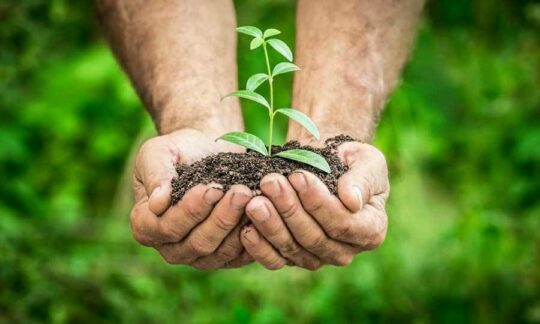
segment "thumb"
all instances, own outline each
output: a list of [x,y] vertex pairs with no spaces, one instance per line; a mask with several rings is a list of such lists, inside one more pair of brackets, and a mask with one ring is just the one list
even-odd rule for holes
[[338,150],[338,154],[342,160],[350,169],[338,179],[338,195],[343,204],[352,212],[356,212],[362,209],[370,200],[374,196],[388,191],[388,172],[386,162],[383,154],[371,145],[352,142],[342,145]]
[[171,199],[172,189],[171,180],[163,181],[156,187],[152,190],[149,199],[149,209],[156,215],[160,215],[164,213],[168,209],[171,204]]
[[135,175],[138,182],[144,187],[148,200],[149,210],[156,215],[160,215],[164,213],[171,204],[172,187],[171,182],[176,173],[174,159],[170,154],[163,154],[167,151],[159,150],[157,145],[148,145],[147,142],[141,148],[137,157],[135,165]]

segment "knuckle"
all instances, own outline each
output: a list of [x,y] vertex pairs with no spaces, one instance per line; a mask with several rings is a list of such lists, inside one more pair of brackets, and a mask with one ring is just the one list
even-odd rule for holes
[[240,254],[235,251],[228,249],[218,249],[216,252],[216,257],[221,260],[223,260],[226,262],[235,259]]
[[386,237],[387,231],[387,222],[386,217],[384,213],[382,213],[381,219],[376,221],[372,226],[372,228],[367,231],[365,235],[361,238],[356,246],[358,246],[363,250],[371,250],[376,248],[380,246],[384,243]]
[[166,255],[162,255],[164,260],[169,264],[172,265],[180,264],[179,260],[174,256],[169,254],[164,254]]
[[285,256],[292,256],[296,255],[301,252],[302,248],[296,243],[294,241],[290,240],[291,241],[285,242],[285,243],[279,250],[282,255]]
[[230,218],[225,215],[222,215],[215,217],[213,224],[220,230],[226,232],[228,232],[234,228],[237,224],[234,220]]
[[160,249],[159,251],[162,257],[167,263],[172,265],[183,264],[183,260],[178,254],[174,253],[174,251],[170,249]]
[[312,234],[310,237],[306,238],[305,242],[303,245],[309,250],[320,250],[320,249],[324,244],[326,240],[326,237],[322,234]]
[[284,219],[288,219],[297,214],[299,209],[299,204],[295,203],[296,202],[292,202],[280,208],[279,213],[282,217]]
[[136,241],[140,244],[144,246],[150,246],[152,242],[148,239],[146,235],[140,231],[134,228],[132,231],[133,236],[135,240]]
[[196,269],[200,271],[208,271],[217,269],[217,266],[215,266],[207,262],[194,262],[191,266]]
[[377,213],[376,219],[377,219],[376,223],[373,237],[372,241],[375,246],[376,247],[380,246],[384,241],[386,237],[388,224],[387,214],[383,211]]
[[225,245],[225,246],[218,248],[216,252],[215,253],[217,258],[221,260],[229,261],[234,259],[238,257],[241,253],[242,249],[242,247],[240,244],[237,248],[231,245]]
[[322,263],[320,261],[316,260],[312,262],[308,262],[305,266],[305,270],[306,269],[310,271],[315,271],[319,269],[322,265]]
[[323,199],[311,199],[310,201],[305,203],[304,207],[306,211],[310,214],[316,214],[321,212],[324,206],[325,202]]
[[386,236],[386,231],[383,231],[378,234],[377,235],[374,240],[374,247],[378,247],[382,245],[384,243]]
[[176,231],[176,227],[166,218],[162,218],[159,223],[159,232],[161,236],[161,240],[159,241],[166,242],[175,242],[180,240],[181,238],[178,232]]
[[200,207],[192,206],[186,206],[185,211],[186,209],[186,213],[194,222],[198,223],[205,219],[207,215],[203,211]]
[[384,228],[380,228],[380,229],[376,231],[372,238],[370,246],[372,248],[376,248],[382,245],[385,240],[387,232],[387,230],[386,225]]
[[142,229],[143,227],[141,223],[139,215],[137,211],[137,208],[134,208],[131,213],[130,218],[130,223],[132,231],[132,234],[135,240],[140,244],[144,246],[149,246],[153,243],[151,241]]
[[214,251],[212,247],[208,244],[206,244],[203,240],[190,238],[188,241],[189,246],[194,253],[198,256],[205,256],[209,255]]
[[346,218],[341,221],[337,223],[334,227],[328,230],[328,235],[332,238],[337,240],[345,238],[351,235],[352,223],[350,218]]
[[269,270],[273,271],[277,270],[282,269],[285,265],[286,264],[284,260],[276,260],[267,264],[265,267]]
[[370,199],[370,203],[377,209],[380,210],[384,210],[386,201],[386,197],[385,199],[384,195],[381,194],[379,195],[374,196]]
[[273,222],[266,220],[261,223],[258,224],[261,226],[262,233],[263,231],[268,239],[272,239],[279,238],[280,234],[284,231],[286,231],[286,229],[284,229],[283,225],[278,222]]

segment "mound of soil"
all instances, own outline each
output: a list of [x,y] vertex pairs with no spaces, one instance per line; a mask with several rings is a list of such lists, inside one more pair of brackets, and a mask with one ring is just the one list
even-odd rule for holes
[[337,182],[339,177],[349,169],[341,162],[336,153],[337,147],[344,142],[355,141],[352,137],[345,135],[339,135],[325,141],[325,148],[316,148],[309,146],[302,146],[296,141],[291,141],[282,146],[274,146],[272,152],[276,153],[281,151],[300,148],[312,151],[324,156],[331,168],[331,173],[326,173],[308,165],[301,163],[277,157],[268,157],[249,150],[245,153],[221,153],[207,157],[190,165],[180,164],[176,166],[177,176],[172,181],[172,203],[176,204],[188,190],[200,183],[205,184],[213,182],[221,184],[226,191],[233,184],[244,184],[252,190],[259,190],[259,182],[266,174],[277,173],[287,176],[296,170],[301,169],[312,172],[321,179],[332,193],[337,194]]

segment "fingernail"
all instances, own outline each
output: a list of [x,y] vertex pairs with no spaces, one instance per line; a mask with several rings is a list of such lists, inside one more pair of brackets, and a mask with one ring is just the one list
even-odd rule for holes
[[270,196],[270,198],[274,198],[278,197],[281,193],[281,187],[277,179],[273,179],[265,181],[261,184],[266,194]]
[[244,208],[247,203],[251,197],[248,195],[242,192],[233,192],[231,200],[231,203],[233,207],[239,209]]
[[205,192],[203,196],[203,200],[208,204],[214,205],[221,197],[223,193],[222,189],[218,187],[209,187]]
[[258,244],[259,240],[259,236],[256,230],[250,226],[246,226],[243,231],[243,235],[245,239],[253,245]]
[[269,216],[269,212],[265,204],[261,203],[258,205],[250,210],[250,214],[256,221],[261,222],[265,221]]
[[296,190],[298,190],[302,191],[307,189],[308,185],[306,176],[303,172],[299,171],[295,172],[294,172],[292,176],[295,177],[295,181],[293,181],[293,186],[294,186]]
[[359,203],[359,209],[357,210],[361,210],[363,207],[364,201],[363,203],[363,198],[361,189],[357,186],[355,186],[353,187],[358,199]]

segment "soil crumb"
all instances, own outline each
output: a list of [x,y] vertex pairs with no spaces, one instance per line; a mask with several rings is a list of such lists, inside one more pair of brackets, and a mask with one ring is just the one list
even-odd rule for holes
[[172,203],[175,204],[179,202],[187,191],[198,184],[220,183],[226,191],[233,184],[244,184],[252,190],[259,190],[259,182],[266,174],[277,173],[287,176],[296,170],[302,169],[313,173],[321,179],[333,194],[337,194],[337,182],[339,177],[347,171],[348,167],[341,162],[337,155],[337,147],[344,142],[356,141],[352,137],[345,135],[339,135],[325,140],[325,148],[316,148],[309,146],[302,146],[296,141],[291,141],[282,146],[273,146],[272,151],[276,153],[281,151],[300,148],[318,153],[325,157],[331,169],[331,173],[326,173],[308,165],[277,157],[268,157],[249,150],[245,153],[221,153],[207,157],[190,165],[180,164],[176,166],[177,175],[172,181]]

